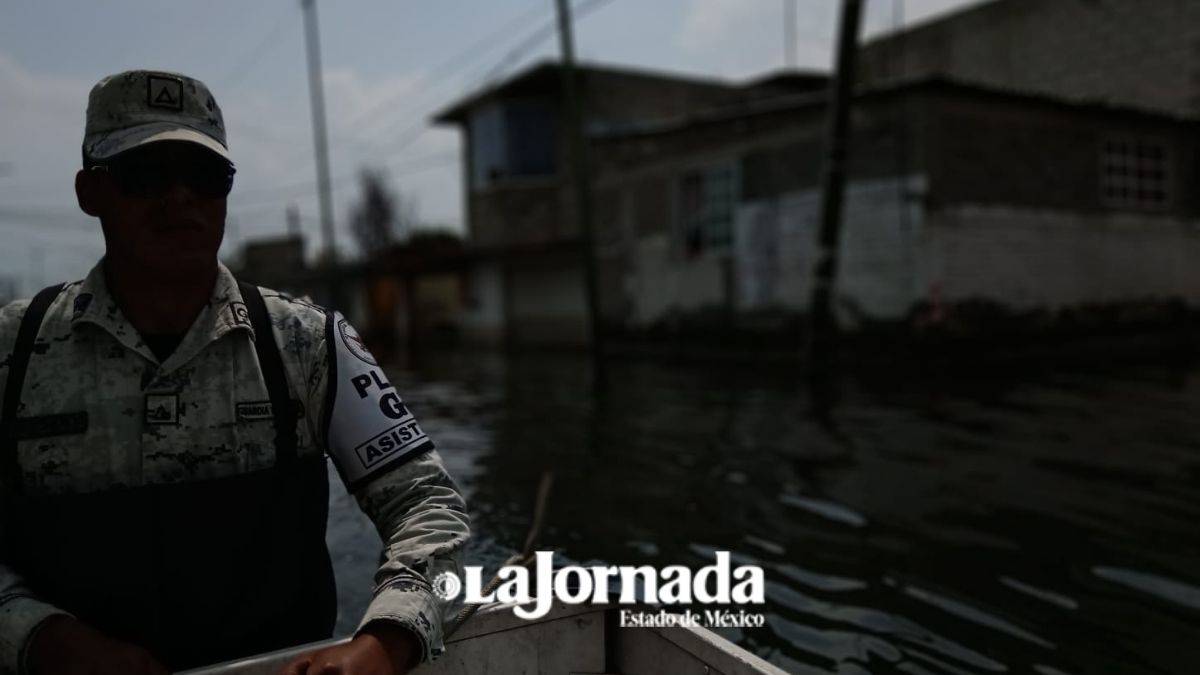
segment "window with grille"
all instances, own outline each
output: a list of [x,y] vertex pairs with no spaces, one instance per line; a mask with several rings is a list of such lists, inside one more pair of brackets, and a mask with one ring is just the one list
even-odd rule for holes
[[1110,207],[1143,210],[1160,210],[1169,206],[1170,192],[1170,155],[1166,143],[1156,140],[1132,138],[1112,138],[1104,142],[1101,160],[1101,194],[1103,202]]
[[681,230],[686,251],[693,254],[704,250],[728,248],[732,240],[732,229],[735,203],[734,184],[734,172],[731,166],[718,166],[683,174],[680,183],[680,202]]

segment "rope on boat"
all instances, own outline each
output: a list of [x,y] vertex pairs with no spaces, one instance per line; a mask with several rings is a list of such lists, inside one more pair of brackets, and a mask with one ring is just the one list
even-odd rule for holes
[[[553,472],[545,471],[541,476],[534,508],[532,524],[521,551],[509,557],[500,567],[519,566],[527,567],[535,561],[535,545],[541,533],[546,508],[553,481]],[[479,604],[469,604],[462,609],[444,632],[444,639],[448,639],[472,617],[479,608]],[[484,588],[481,595],[486,596],[495,591],[502,582],[498,571]]]

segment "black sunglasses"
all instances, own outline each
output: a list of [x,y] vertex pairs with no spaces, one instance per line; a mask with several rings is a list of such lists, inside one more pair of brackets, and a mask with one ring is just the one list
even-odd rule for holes
[[183,162],[172,162],[139,158],[113,160],[95,165],[91,169],[104,171],[112,175],[123,195],[140,198],[160,198],[176,183],[186,186],[199,196],[209,198],[224,198],[231,192],[235,169],[230,163],[217,159],[199,159]]

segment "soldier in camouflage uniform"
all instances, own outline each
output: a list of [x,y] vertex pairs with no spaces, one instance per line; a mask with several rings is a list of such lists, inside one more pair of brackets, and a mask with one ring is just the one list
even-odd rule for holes
[[433,446],[352,328],[338,313],[236,280],[216,259],[233,174],[220,110],[202,82],[170,72],[131,71],[100,80],[90,93],[77,193],[82,210],[101,219],[107,255],[82,281],[55,287],[0,309],[0,426],[0,523],[0,671],[15,673],[161,673],[329,637],[337,611],[332,573],[324,538],[327,506],[327,455],[385,542],[373,598],[351,642],[297,659],[287,673],[400,673],[441,653],[445,605],[432,594],[430,580],[444,569],[461,573],[460,552],[470,530],[463,500]]

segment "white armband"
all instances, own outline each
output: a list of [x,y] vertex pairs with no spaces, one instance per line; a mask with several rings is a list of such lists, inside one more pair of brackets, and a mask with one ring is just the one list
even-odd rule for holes
[[355,330],[341,314],[333,312],[326,323],[326,343],[330,350],[327,382],[326,421],[327,448],[347,485],[352,488],[386,468],[433,448],[433,443],[427,437]]

